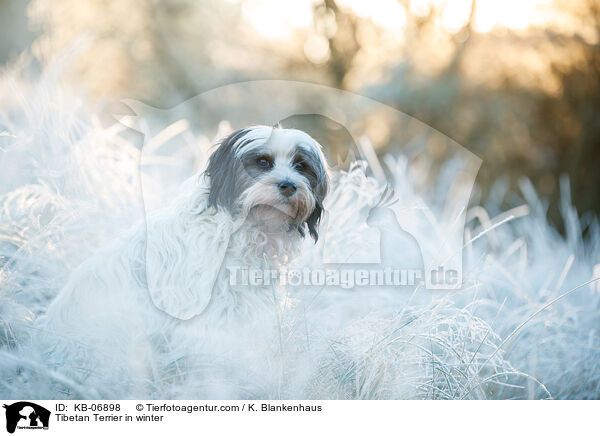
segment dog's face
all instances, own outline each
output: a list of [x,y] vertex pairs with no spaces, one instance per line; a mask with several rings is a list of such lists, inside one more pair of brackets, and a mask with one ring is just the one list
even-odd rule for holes
[[318,226],[323,210],[323,202],[328,189],[328,174],[327,165],[319,144],[310,136],[300,130],[261,126],[256,126],[235,131],[224,140],[210,158],[207,170],[210,181],[209,205],[215,207],[225,207],[233,215],[243,214],[266,223],[282,223],[293,229],[297,229],[303,236],[305,223],[310,234],[316,241],[318,237]]

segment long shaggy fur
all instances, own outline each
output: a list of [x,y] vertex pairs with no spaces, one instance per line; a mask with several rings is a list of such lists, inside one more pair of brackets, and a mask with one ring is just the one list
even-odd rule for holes
[[[212,157],[206,173],[197,175],[186,182],[177,198],[165,208],[151,213],[145,221],[86,261],[73,272],[69,280],[37,325],[44,337],[37,339],[46,345],[49,362],[57,367],[65,362],[73,367],[68,373],[81,384],[109,382],[111,377],[126,373],[129,380],[139,380],[131,389],[140,394],[144,381],[152,380],[152,367],[159,368],[175,354],[212,348],[205,345],[224,341],[227,335],[237,335],[245,328],[273,312],[275,289],[271,285],[256,286],[232,284],[229,276],[231,268],[249,268],[257,270],[279,270],[297,254],[308,217],[314,214],[317,203],[322,204],[327,187],[316,185],[325,183],[327,169],[317,144],[307,135],[297,131],[281,131],[265,136],[272,128],[258,127],[235,132],[221,144]],[[294,171],[294,158],[299,140],[312,149],[313,162],[303,162],[307,174]],[[252,174],[245,147],[251,148],[250,153],[272,160],[270,169]],[[297,193],[289,197],[279,194],[281,179],[297,186]],[[316,239],[316,222],[313,218],[309,226]]]
[[[59,73],[49,70],[25,83],[21,71],[6,71],[0,78],[0,313],[0,397],[9,398],[290,398],[491,399],[524,398],[599,399],[600,395],[600,337],[598,333],[600,300],[598,280],[580,288],[581,284],[600,277],[600,227],[595,217],[580,217],[570,203],[568,181],[561,181],[562,209],[567,237],[558,233],[546,217],[546,205],[525,179],[516,193],[502,179],[491,187],[487,203],[480,205],[476,192],[467,214],[464,263],[465,288],[459,292],[433,292],[434,301],[429,305],[418,303],[419,291],[414,296],[397,289],[327,289],[304,287],[284,291],[268,288],[258,299],[239,291],[219,294],[230,313],[208,310],[189,320],[175,319],[154,305],[143,280],[148,280],[144,257],[149,240],[144,222],[115,239],[122,228],[145,217],[137,177],[139,152],[133,140],[122,140],[120,123],[103,129],[92,113],[56,83]],[[361,226],[384,188],[359,165],[347,172],[333,171],[330,191],[324,201],[327,214],[318,230],[319,242],[305,237],[292,267],[322,267],[322,258],[347,256],[349,246],[362,246],[366,229]],[[410,156],[385,156],[384,160],[395,192],[407,208],[427,196],[427,210],[441,210],[446,201],[445,192],[456,181],[447,161],[424,191],[419,181],[429,179],[429,163],[413,165]],[[174,237],[181,234],[168,224],[194,198],[204,198],[205,192],[190,190],[198,181],[191,180],[179,197],[182,207],[169,208],[145,218]],[[65,324],[57,317],[35,321],[60,291],[76,293],[80,289],[94,289],[74,305],[83,311],[65,309]],[[230,238],[241,254],[245,246],[264,252],[273,245],[259,231],[235,232]],[[185,143],[201,152],[196,167],[204,166],[210,142],[205,132],[184,132]],[[436,132],[424,130],[414,144],[427,148]],[[171,239],[176,254],[194,246],[191,241]],[[151,189],[143,198],[153,204],[163,198],[160,190]],[[181,229],[198,218],[185,213],[177,218]],[[281,252],[292,253],[298,244],[289,239]],[[165,181],[146,168],[154,187]],[[442,247],[434,230],[426,243]],[[244,328],[232,331],[235,319],[245,319]],[[426,220],[417,209],[410,219],[417,223]],[[187,174],[189,159],[174,169]],[[258,263],[266,260],[255,251],[250,257]],[[85,315],[105,315],[106,323]],[[186,260],[210,254],[193,252]],[[506,211],[506,198],[516,209]],[[130,280],[129,292],[120,292]],[[45,324],[55,332],[44,334]]]

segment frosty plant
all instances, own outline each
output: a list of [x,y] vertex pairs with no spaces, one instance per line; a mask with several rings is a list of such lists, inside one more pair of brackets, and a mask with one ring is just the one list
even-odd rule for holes
[[[0,206],[0,257],[4,257],[0,280],[0,396],[8,398],[79,398],[136,397],[131,388],[140,378],[152,385],[152,398],[231,398],[241,392],[244,398],[319,399],[485,399],[529,398],[596,399],[600,397],[600,338],[598,334],[600,226],[596,217],[580,218],[572,204],[568,179],[561,179],[561,210],[566,232],[562,236],[547,218],[547,205],[525,178],[515,193],[504,179],[494,183],[484,204],[472,204],[464,218],[464,208],[480,161],[436,131],[391,108],[362,97],[316,85],[280,82],[254,82],[218,88],[169,110],[158,110],[131,100],[127,125],[144,133],[146,142],[142,148],[136,134],[121,123],[101,128],[97,114],[82,106],[77,95],[56,85],[60,75],[52,68],[38,78],[17,69],[4,71],[0,85]],[[332,180],[317,244],[307,237],[299,257],[288,269],[317,276],[324,270],[349,271],[349,278],[399,265],[403,253],[420,251],[424,266],[433,272],[462,258],[462,219],[466,219],[463,292],[390,292],[370,283],[363,289],[320,292],[321,286],[291,286],[281,300],[274,298],[272,317],[261,317],[263,328],[243,328],[246,334],[222,343],[220,335],[193,336],[191,342],[172,334],[166,363],[159,357],[153,380],[111,364],[115,353],[106,353],[105,365],[81,372],[87,381],[99,373],[118,374],[113,383],[89,383],[86,387],[68,373],[83,368],[66,359],[48,364],[45,344],[32,342],[33,316],[42,315],[64,285],[67,275],[86,259],[104,255],[100,248],[153,209],[166,204],[183,179],[204,167],[214,142],[236,128],[255,123],[271,125],[281,120],[284,126],[306,130],[328,149]],[[81,352],[80,342],[66,337],[62,351]],[[512,209],[502,207],[507,195],[522,197]],[[135,367],[141,360],[138,355],[127,366]],[[135,269],[143,279],[143,262]],[[389,237],[387,229],[403,230]],[[388,144],[389,153],[379,152]]]
[[[198,138],[214,138],[214,143],[236,129],[257,124],[276,125],[305,131],[322,144],[332,171],[332,185],[325,203],[325,213],[318,241],[320,260],[309,266],[308,270],[339,271],[367,271],[370,278],[365,284],[371,286],[378,273],[372,271],[423,272],[414,276],[426,289],[457,289],[462,287],[462,253],[466,209],[481,160],[463,147],[429,126],[391,107],[365,97],[337,89],[309,83],[269,80],[237,83],[210,90],[169,109],[159,109],[134,100],[124,100],[133,113],[121,118],[121,122],[142,133],[145,140],[141,160],[141,182],[146,213],[165,205],[182,181],[204,168],[212,149],[205,139],[198,144]],[[401,159],[378,159],[378,151],[386,149]],[[277,273],[249,272],[247,277],[273,276]]]

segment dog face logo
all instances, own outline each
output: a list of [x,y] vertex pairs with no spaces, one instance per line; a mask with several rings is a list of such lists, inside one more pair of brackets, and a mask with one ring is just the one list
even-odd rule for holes
[[22,429],[48,429],[50,416],[51,412],[48,410],[34,403],[22,401],[23,402],[17,402],[10,405],[4,405],[6,417],[6,430],[10,433],[14,433],[17,428]]

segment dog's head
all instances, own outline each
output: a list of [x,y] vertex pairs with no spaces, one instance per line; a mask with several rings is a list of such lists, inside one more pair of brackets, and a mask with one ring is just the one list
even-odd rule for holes
[[242,214],[265,221],[285,224],[303,235],[305,226],[316,242],[318,238],[318,225],[323,212],[323,202],[328,190],[328,171],[326,162],[320,146],[313,138],[300,130],[261,126],[255,126],[235,131],[222,141],[210,158],[206,173],[210,179],[209,205],[216,208],[225,208],[234,216]]

